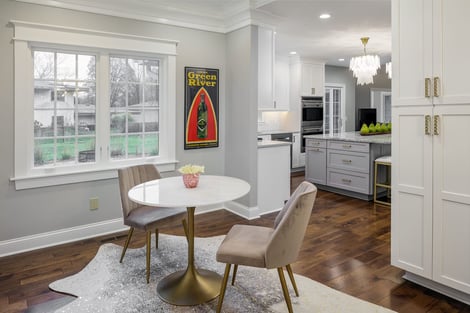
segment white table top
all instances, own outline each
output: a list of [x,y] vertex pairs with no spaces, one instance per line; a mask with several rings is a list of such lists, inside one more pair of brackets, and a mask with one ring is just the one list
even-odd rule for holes
[[131,189],[128,194],[129,198],[133,201],[144,205],[174,207],[195,207],[203,205],[217,204],[236,199],[242,197],[250,191],[250,185],[243,180],[233,177],[223,176],[201,175],[199,179],[199,185],[195,188],[187,188],[184,186],[182,176],[164,178],[147,182],[136,186]]

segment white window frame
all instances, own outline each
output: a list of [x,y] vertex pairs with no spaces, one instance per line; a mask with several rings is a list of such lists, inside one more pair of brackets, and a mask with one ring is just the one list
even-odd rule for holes
[[[178,41],[122,34],[17,21],[10,21],[14,25],[15,111],[15,165],[14,176],[10,179],[15,182],[16,189],[24,189],[112,178],[117,177],[117,168],[136,164],[149,163],[157,164],[161,172],[176,170],[176,142],[176,49]],[[109,88],[100,88],[100,86],[109,86],[109,75],[99,75],[99,73],[108,73],[109,55],[118,54],[125,54],[130,56],[156,58],[160,60],[160,75],[165,78],[160,81],[160,103],[164,104],[160,108],[159,131],[164,130],[159,136],[159,155],[154,157],[119,160],[109,160],[108,146],[104,145],[109,142],[109,127],[101,127],[96,134],[96,162],[79,164],[72,166],[34,167],[34,129],[33,92],[34,88],[32,48],[50,48],[100,54],[96,61],[97,73],[96,82],[97,86],[96,103],[96,124],[109,122]]]
[[[347,120],[346,113],[345,103],[346,93],[346,88],[345,84],[333,83],[327,83],[324,87],[325,91],[325,95],[326,95],[327,89],[340,89],[341,91],[341,101],[340,105],[341,109],[341,128],[340,132],[345,132],[346,120]],[[334,135],[334,133],[331,127],[332,124],[333,126],[333,117],[331,113],[331,106],[330,109],[329,124],[330,126],[329,133],[326,133],[326,130],[324,130],[324,133],[328,135]],[[330,104],[324,103],[324,106],[328,105]],[[326,112],[326,109],[324,108],[324,112]]]
[[380,122],[385,122],[385,97],[391,97],[392,95],[391,91],[390,89],[378,88],[371,88],[370,97],[371,108],[376,108],[377,110],[377,121]]

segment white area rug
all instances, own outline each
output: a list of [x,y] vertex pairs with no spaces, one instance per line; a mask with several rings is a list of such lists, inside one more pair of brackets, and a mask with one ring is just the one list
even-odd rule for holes
[[[161,301],[156,292],[156,287],[159,279],[174,271],[184,269],[187,262],[187,243],[184,237],[161,234],[158,252],[153,247],[152,252],[150,284],[145,283],[145,248],[128,250],[122,264],[118,263],[122,247],[114,244],[105,244],[101,246],[96,256],[81,272],[50,284],[50,288],[56,291],[77,296],[75,300],[55,312],[94,312],[124,313],[131,312],[141,313],[152,312],[215,312],[218,298],[205,304],[189,307],[174,306]],[[239,266],[235,286],[228,284],[223,305],[223,313],[245,312],[287,312],[278,277],[276,270],[268,270]],[[393,312],[387,309],[347,295],[300,275],[294,275],[299,289],[300,297],[296,297],[290,285],[290,281],[286,275],[295,313],[323,312],[327,313],[338,312],[344,313]],[[207,238],[195,238],[195,256],[198,267],[213,270],[223,275],[225,265],[215,261],[215,253],[224,236]]]

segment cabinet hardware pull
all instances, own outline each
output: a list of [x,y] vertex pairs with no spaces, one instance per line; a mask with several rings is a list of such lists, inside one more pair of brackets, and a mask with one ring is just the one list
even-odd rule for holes
[[425,78],[425,97],[428,98],[431,96],[430,91],[431,79],[429,78]]
[[439,115],[435,115],[434,117],[433,130],[433,134],[435,135],[439,135],[440,123],[440,119]]
[[344,179],[343,177],[342,181],[345,183],[351,183],[351,180],[349,179]]
[[312,151],[319,152],[320,152],[320,149],[318,148],[316,149],[315,149]]
[[350,148],[353,146],[344,144],[343,147],[344,148]]
[[311,94],[314,95],[315,95],[315,88],[311,88]]
[[439,97],[440,95],[440,81],[439,77],[434,77],[433,82],[433,96],[435,97]]
[[348,160],[344,159],[342,161],[345,163],[352,163],[352,160]]
[[431,129],[430,131],[431,125],[431,116],[429,115],[425,115],[425,122],[424,129],[425,135],[431,135]]

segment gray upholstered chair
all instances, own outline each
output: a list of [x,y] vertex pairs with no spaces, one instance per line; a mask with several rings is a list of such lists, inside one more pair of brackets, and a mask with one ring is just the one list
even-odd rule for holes
[[317,188],[311,183],[304,181],[298,187],[275,219],[274,228],[248,225],[237,225],[233,226],[219,247],[216,256],[218,262],[226,263],[225,271],[221,287],[217,311],[219,313],[221,310],[231,265],[234,264],[232,281],[233,286],[238,265],[242,265],[269,269],[277,268],[284,296],[289,312],[293,312],[292,306],[282,267],[286,267],[296,295],[299,295],[290,264],[296,260],[304,237],[316,196]]
[[131,201],[128,197],[128,193],[131,188],[137,185],[152,180],[161,178],[158,168],[151,164],[145,164],[119,169],[118,171],[120,192],[123,215],[124,224],[130,227],[126,241],[121,254],[120,263],[122,262],[135,228],[146,231],[146,277],[147,283],[149,283],[150,269],[150,260],[151,238],[152,230],[155,230],[156,244],[158,250],[158,227],[163,224],[176,220],[182,220],[184,225],[184,219],[187,208],[178,208],[152,207],[139,204]]

